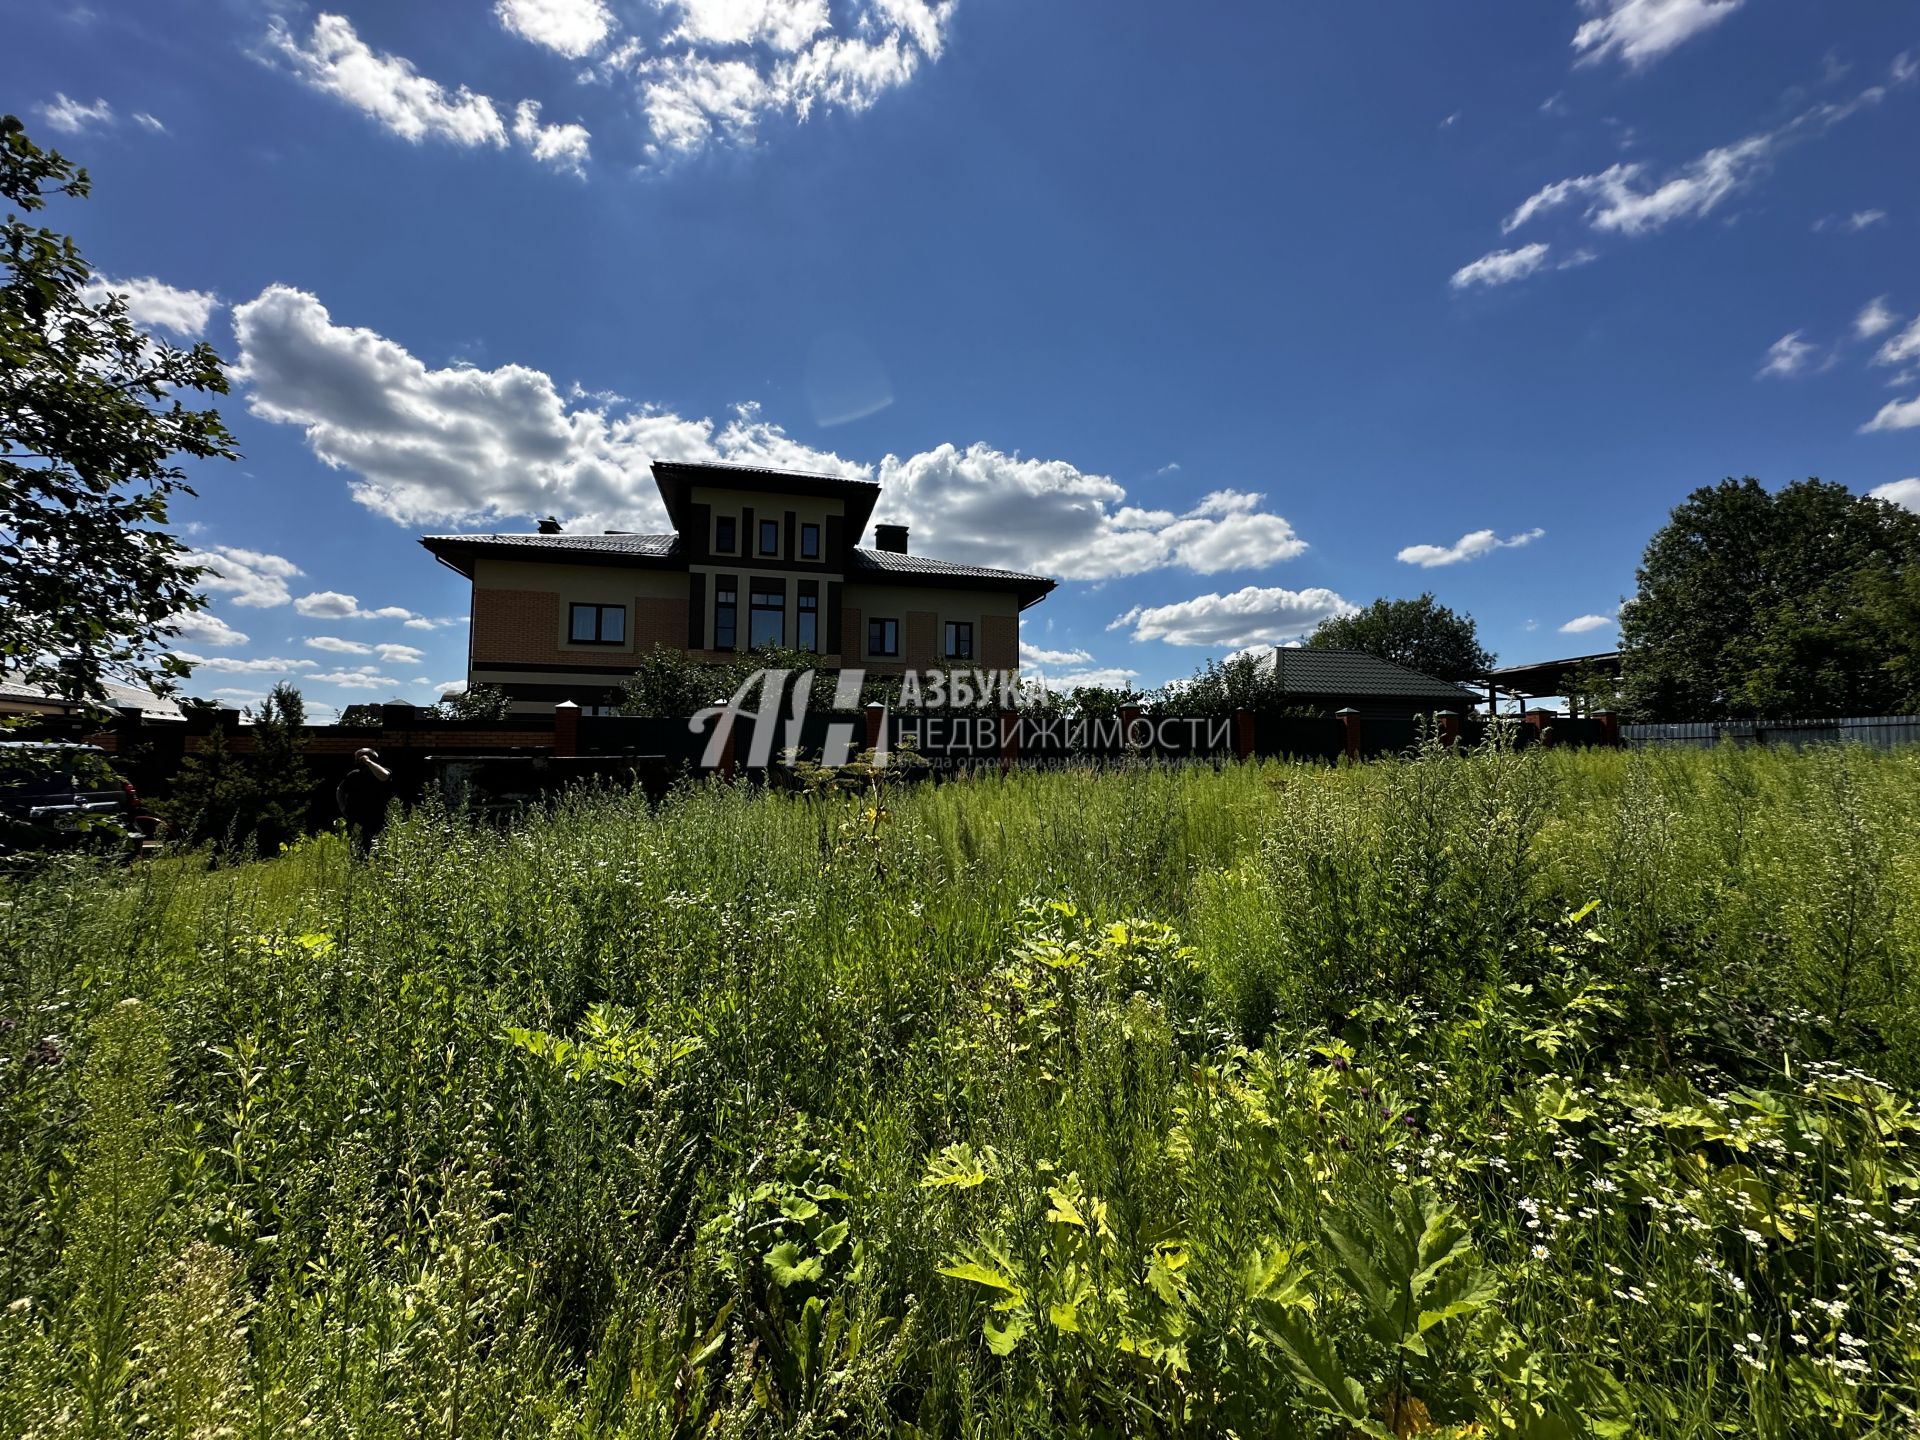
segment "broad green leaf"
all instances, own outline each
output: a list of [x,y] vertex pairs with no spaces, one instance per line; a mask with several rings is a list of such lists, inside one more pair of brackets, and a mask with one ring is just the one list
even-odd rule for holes
[[1024,1317],[1014,1316],[1002,1327],[996,1327],[990,1318],[983,1323],[983,1334],[992,1353],[1002,1356],[1009,1355],[1029,1328]]
[[1024,1297],[1024,1291],[1010,1278],[996,1270],[973,1260],[969,1260],[938,1268],[937,1274],[977,1284],[1018,1297]]
[[1364,1386],[1346,1373],[1332,1347],[1299,1313],[1265,1303],[1255,1305],[1260,1321],[1280,1352],[1292,1376],[1313,1407],[1338,1416],[1355,1428],[1373,1437],[1387,1436],[1386,1430],[1369,1414]]
[[799,1283],[817,1281],[824,1271],[824,1262],[820,1256],[803,1257],[796,1242],[786,1241],[773,1247],[765,1257],[765,1263],[775,1282],[783,1288]]

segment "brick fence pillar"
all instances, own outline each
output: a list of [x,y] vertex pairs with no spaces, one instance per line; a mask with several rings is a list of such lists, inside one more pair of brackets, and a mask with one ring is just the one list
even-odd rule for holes
[[1459,749],[1462,738],[1462,721],[1459,712],[1451,710],[1436,711],[1434,717],[1439,724],[1441,744],[1449,749]]
[[1335,718],[1341,720],[1344,730],[1345,755],[1348,760],[1357,763],[1362,757],[1362,724],[1360,712],[1350,706],[1335,712]]
[[1593,713],[1593,718],[1599,722],[1602,728],[1605,745],[1612,747],[1619,747],[1623,744],[1618,715],[1610,710],[1600,710]]
[[1553,739],[1552,728],[1553,712],[1542,709],[1533,709],[1524,713],[1524,722],[1534,731],[1536,742],[1544,747],[1551,746]]
[[886,708],[880,701],[869,702],[864,708],[865,728],[865,749],[878,752],[883,746],[886,714]]
[[580,722],[580,706],[569,700],[557,703],[554,710],[554,731],[552,753],[554,757],[574,757],[580,754],[579,726]]
[[998,712],[999,763],[1002,774],[1009,772],[1018,760],[1020,752],[1019,716],[1016,711],[1002,710]]
[[1134,731],[1135,726],[1141,717],[1140,707],[1136,705],[1122,705],[1119,709],[1119,716],[1121,724],[1121,742],[1124,750],[1131,751],[1141,747],[1136,746]]
[[1245,709],[1236,709],[1233,715],[1233,742],[1235,758],[1243,762],[1254,757],[1255,746],[1255,724],[1253,712]]

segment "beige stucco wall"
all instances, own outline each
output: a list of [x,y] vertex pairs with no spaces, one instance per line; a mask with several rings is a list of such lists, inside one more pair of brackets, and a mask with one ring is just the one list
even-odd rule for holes
[[[659,643],[685,646],[687,581],[684,573],[655,571],[611,565],[572,565],[550,562],[522,562],[483,557],[475,562],[472,614],[472,660],[479,662],[618,664]],[[616,645],[571,643],[568,632],[569,608],[574,603],[624,606],[627,612],[625,640]]]
[[[846,584],[842,603],[849,615],[857,611],[861,620],[854,635],[860,647],[858,655],[847,655],[847,663],[870,660],[919,667],[942,665],[946,622],[952,621],[974,624],[975,667],[1016,668],[1019,602],[1015,593],[937,587],[860,583]],[[874,657],[866,650],[867,622],[874,619],[897,619],[901,626],[902,654],[897,657]]]

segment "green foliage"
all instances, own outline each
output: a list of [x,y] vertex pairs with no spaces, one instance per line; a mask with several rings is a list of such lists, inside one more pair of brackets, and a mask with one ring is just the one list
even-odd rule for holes
[[126,872],[62,860],[0,892],[0,1434],[341,1436],[1199,1435],[1605,1437],[1903,1435],[1920,1397],[1920,857],[1920,757],[1903,753],[1439,751],[1392,763],[1022,774],[859,794],[689,784],[658,805],[584,792],[503,830],[422,806],[362,859],[330,835],[218,870],[170,856]]
[[1920,632],[1912,624],[1915,575],[1920,573],[1920,517],[1882,500],[1856,496],[1843,486],[1809,478],[1771,493],[1752,477],[1695,490],[1649,543],[1639,569],[1638,591],[1621,615],[1624,688],[1632,711],[1654,721],[1871,715],[1899,712],[1920,703],[1914,681],[1920,661]]
[[[509,718],[511,701],[506,691],[498,686],[476,683],[463,690],[449,692],[441,697],[436,709],[443,717],[454,720],[499,720]],[[347,723],[343,714],[342,723]]]
[[188,668],[162,649],[174,633],[171,618],[204,605],[183,548],[166,530],[172,497],[192,493],[177,458],[234,458],[233,441],[215,411],[187,409],[184,394],[226,394],[227,383],[216,353],[203,343],[182,351],[135,328],[119,295],[91,303],[83,293],[94,275],[70,238],[26,221],[51,198],[83,199],[91,189],[86,174],[57,153],[35,147],[15,116],[0,117],[0,197],[15,208],[0,229],[0,613],[0,667],[78,701],[105,701],[105,680],[165,689]]
[[180,839],[193,844],[212,842],[222,854],[244,854],[255,846],[269,854],[303,836],[310,817],[313,777],[298,739],[305,722],[304,698],[296,687],[285,681],[276,684],[259,708],[249,732],[253,742],[252,755],[242,756],[232,749],[223,728],[215,726],[202,750],[185,755],[168,797],[158,805]]
[[1398,663],[1435,678],[1458,682],[1480,678],[1494,664],[1495,656],[1479,644],[1474,619],[1438,603],[1430,591],[1412,600],[1378,599],[1357,614],[1330,618],[1322,623],[1305,642],[1308,648],[1353,650]]

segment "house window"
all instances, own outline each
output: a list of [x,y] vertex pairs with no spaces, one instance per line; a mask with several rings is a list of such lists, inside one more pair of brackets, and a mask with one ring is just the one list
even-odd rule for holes
[[973,659],[973,624],[969,622],[947,622],[945,626],[945,654],[947,658],[958,659]]
[[816,524],[802,524],[800,532],[801,558],[812,560],[820,559],[820,526]]
[[768,556],[777,555],[779,550],[779,526],[776,520],[761,520],[759,524],[759,553]]
[[717,553],[733,554],[737,547],[737,519],[732,516],[722,516],[717,518],[715,525],[715,539],[714,548]]
[[819,651],[818,636],[818,595],[802,594],[797,599],[797,647],[804,651],[815,652]]
[[871,619],[868,623],[868,653],[875,656],[896,656],[899,652],[899,621],[892,619]]
[[750,647],[756,649],[769,646],[778,647],[785,645],[784,616],[784,589],[775,582],[755,581],[751,591],[750,628],[749,639]]
[[624,643],[624,606],[615,606],[577,603],[570,606],[569,640],[575,644],[596,644],[615,645]]
[[733,650],[736,646],[737,608],[737,590],[730,584],[717,587],[715,591],[714,614],[714,648],[724,650]]

